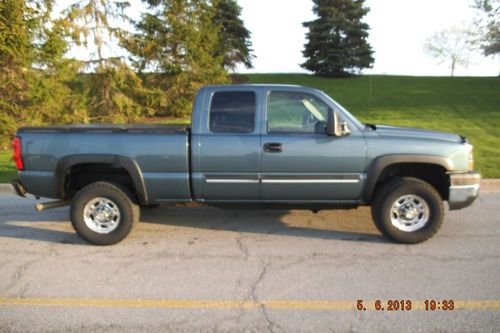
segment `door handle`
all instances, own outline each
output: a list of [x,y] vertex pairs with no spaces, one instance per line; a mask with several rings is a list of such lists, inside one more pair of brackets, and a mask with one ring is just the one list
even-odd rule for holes
[[264,152],[275,153],[280,153],[283,151],[281,143],[265,143],[263,147]]

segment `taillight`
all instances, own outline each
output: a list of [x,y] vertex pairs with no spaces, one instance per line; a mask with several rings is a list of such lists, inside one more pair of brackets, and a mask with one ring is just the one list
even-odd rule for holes
[[19,170],[23,170],[24,166],[22,158],[21,145],[21,138],[19,137],[15,137],[12,142],[13,154],[13,160],[15,161],[17,169]]

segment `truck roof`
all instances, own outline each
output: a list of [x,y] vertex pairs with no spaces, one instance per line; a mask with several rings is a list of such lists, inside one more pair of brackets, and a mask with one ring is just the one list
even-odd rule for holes
[[311,89],[313,88],[305,87],[300,85],[282,84],[271,84],[260,83],[256,84],[236,84],[216,85],[208,85],[203,87],[202,89],[205,88],[228,88],[226,87],[236,88],[243,87],[241,88],[248,87],[269,87],[274,88],[279,87],[283,87],[304,88]]

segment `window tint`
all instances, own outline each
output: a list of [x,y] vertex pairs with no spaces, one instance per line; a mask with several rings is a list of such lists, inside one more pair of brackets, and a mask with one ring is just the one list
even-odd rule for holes
[[314,133],[325,133],[326,127],[326,122],[328,114],[328,106],[322,101],[314,96],[298,92],[288,92],[276,91],[269,94],[267,104],[267,113],[268,127],[267,129],[269,133],[277,132]]
[[225,133],[250,133],[254,131],[255,125],[256,101],[256,96],[254,92],[242,92],[233,91],[229,92],[217,92],[213,95],[209,115],[209,127],[212,132]]

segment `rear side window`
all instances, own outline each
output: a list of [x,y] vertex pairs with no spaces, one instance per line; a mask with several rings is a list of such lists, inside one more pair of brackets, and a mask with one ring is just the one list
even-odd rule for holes
[[209,117],[209,125],[210,131],[218,133],[250,133],[254,131],[255,127],[256,101],[256,95],[254,92],[244,91],[231,91],[229,92],[217,92],[213,95],[210,108]]

